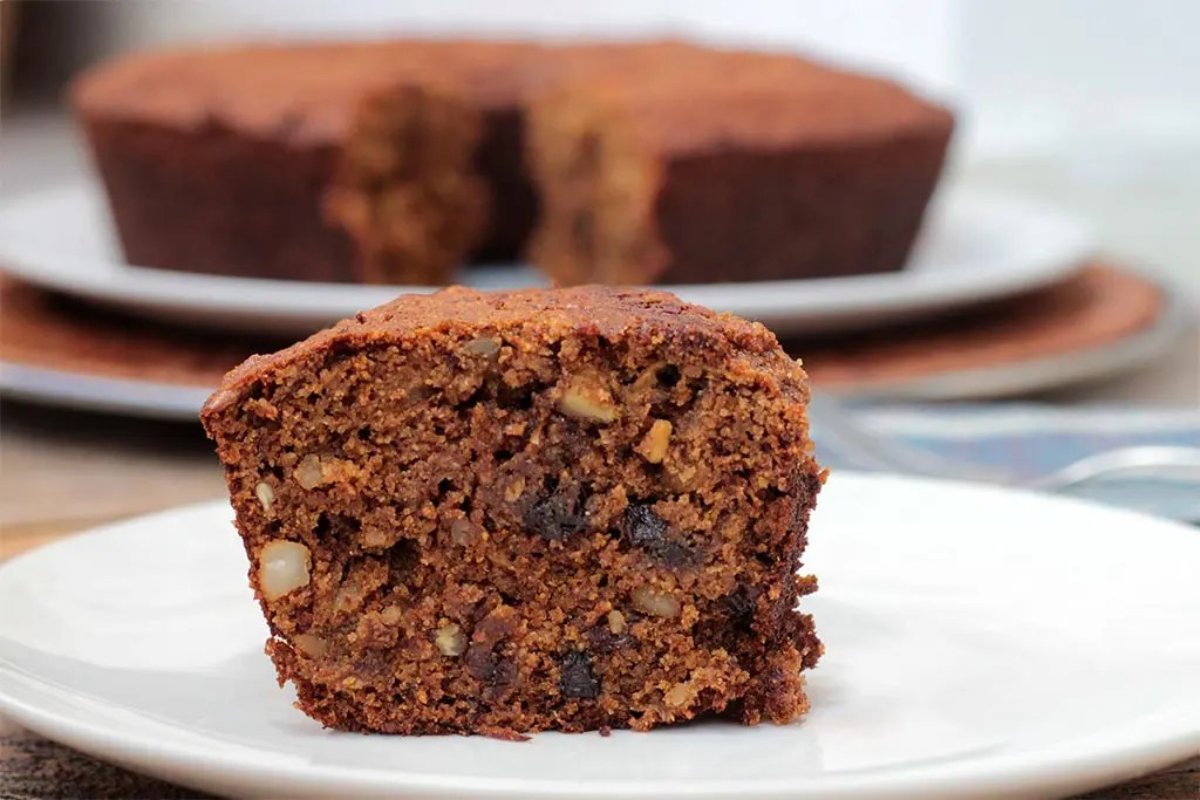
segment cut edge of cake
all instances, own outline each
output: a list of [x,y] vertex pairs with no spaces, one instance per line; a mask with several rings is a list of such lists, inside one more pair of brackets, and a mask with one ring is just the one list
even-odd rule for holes
[[794,609],[799,597],[816,589],[815,578],[797,576],[808,520],[825,473],[812,459],[804,412],[807,390],[802,371],[762,326],[681,303],[666,293],[590,287],[492,294],[457,289],[398,299],[274,355],[256,357],[233,371],[205,407],[201,420],[217,443],[250,564],[250,579],[272,631],[268,649],[282,681],[296,683],[301,710],[332,728],[403,733],[524,734],[540,730],[643,729],[722,712],[747,723],[792,721],[807,711],[802,671],[814,665],[822,650],[809,616]]

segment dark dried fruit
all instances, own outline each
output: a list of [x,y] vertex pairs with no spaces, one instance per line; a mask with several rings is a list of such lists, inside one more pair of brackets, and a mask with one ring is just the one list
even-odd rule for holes
[[668,524],[652,510],[649,504],[633,503],[627,507],[622,520],[622,535],[629,544],[650,553],[653,557],[667,567],[675,569],[694,565],[697,559],[693,548],[687,543],[671,537]]
[[694,551],[688,544],[674,540],[666,540],[651,551],[663,565],[673,569],[679,569],[695,565],[697,559]]
[[505,699],[513,690],[517,673],[516,663],[485,645],[474,644],[469,647],[464,655],[464,659],[468,672],[483,685],[482,695],[485,700],[494,701]]
[[624,514],[623,523],[623,534],[628,542],[633,546],[645,549],[651,549],[661,544],[665,539],[668,528],[667,523],[653,511],[649,505],[637,503],[628,505]]
[[746,586],[741,586],[726,597],[725,602],[730,618],[731,623],[740,630],[748,632],[751,628],[755,611],[757,607],[757,601],[761,591],[760,587]]
[[490,680],[495,670],[497,659],[490,646],[476,644],[469,647],[466,651],[464,657],[464,662],[469,673],[478,680],[485,682]]
[[517,613],[513,607],[505,605],[498,605],[477,622],[472,633],[472,642],[477,645],[482,645],[490,649],[512,634],[515,630],[517,625]]
[[590,628],[587,633],[589,647],[594,653],[607,654],[627,646],[635,644],[637,640],[626,631],[619,634],[614,634],[608,624],[602,621],[599,625]]
[[587,525],[579,492],[559,490],[536,500],[526,509],[523,518],[526,528],[548,540],[562,540],[581,532]]
[[471,638],[471,643],[463,655],[463,660],[469,673],[483,684],[483,698],[490,701],[503,699],[512,692],[517,675],[516,663],[502,653],[504,640],[512,635],[516,629],[518,618],[516,611],[511,606],[501,605],[493,609],[475,623]]
[[582,699],[594,699],[598,696],[600,689],[599,682],[592,672],[590,660],[584,652],[578,651],[570,651],[563,656],[560,662],[560,690],[564,696]]

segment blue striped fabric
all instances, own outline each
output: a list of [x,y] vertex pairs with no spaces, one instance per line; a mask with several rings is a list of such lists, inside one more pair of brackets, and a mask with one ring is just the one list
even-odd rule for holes
[[[987,466],[999,466],[1027,477],[1043,474],[1090,455],[1122,447],[1138,445],[1163,445],[1200,447],[1200,410],[1151,410],[1105,407],[1081,407],[1071,408],[1026,404],[962,404],[958,405],[896,406],[855,409],[856,418],[865,428],[909,446],[927,449],[941,456]],[[1187,481],[1126,476],[1095,480],[1063,491],[1077,496],[1157,514],[1200,520],[1200,485]],[[825,463],[835,468],[863,468],[821,441],[820,430],[814,430],[818,454]]]

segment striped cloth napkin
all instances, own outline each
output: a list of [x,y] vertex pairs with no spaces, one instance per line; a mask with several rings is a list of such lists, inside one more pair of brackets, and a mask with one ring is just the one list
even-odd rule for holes
[[[1024,477],[1040,476],[1090,455],[1128,446],[1149,445],[1200,447],[1200,410],[1158,410],[1109,407],[1063,407],[1021,403],[859,407],[851,410],[861,426],[881,436],[953,460],[1000,468]],[[1126,474],[1098,479],[1065,489],[1061,493],[1174,518],[1200,521],[1200,486],[1194,481]],[[850,454],[837,451],[831,442],[822,442],[819,428],[813,431],[819,458],[832,468],[865,469]]]

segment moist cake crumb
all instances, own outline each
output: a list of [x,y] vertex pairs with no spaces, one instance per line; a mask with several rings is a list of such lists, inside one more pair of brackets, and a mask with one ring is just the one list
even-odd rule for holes
[[545,730],[646,729],[718,712],[748,724],[792,721],[807,711],[802,672],[815,664],[822,650],[810,617],[797,609],[798,598],[816,589],[815,579],[798,575],[810,515],[825,474],[812,458],[805,411],[808,394],[804,373],[763,326],[682,303],[668,293],[594,287],[485,294],[455,287],[430,295],[406,295],[272,355],[253,357],[228,374],[201,414],[218,447],[250,565],[249,578],[272,632],[266,648],[282,682],[296,685],[299,709],[330,728],[407,734],[474,733],[511,738]]

